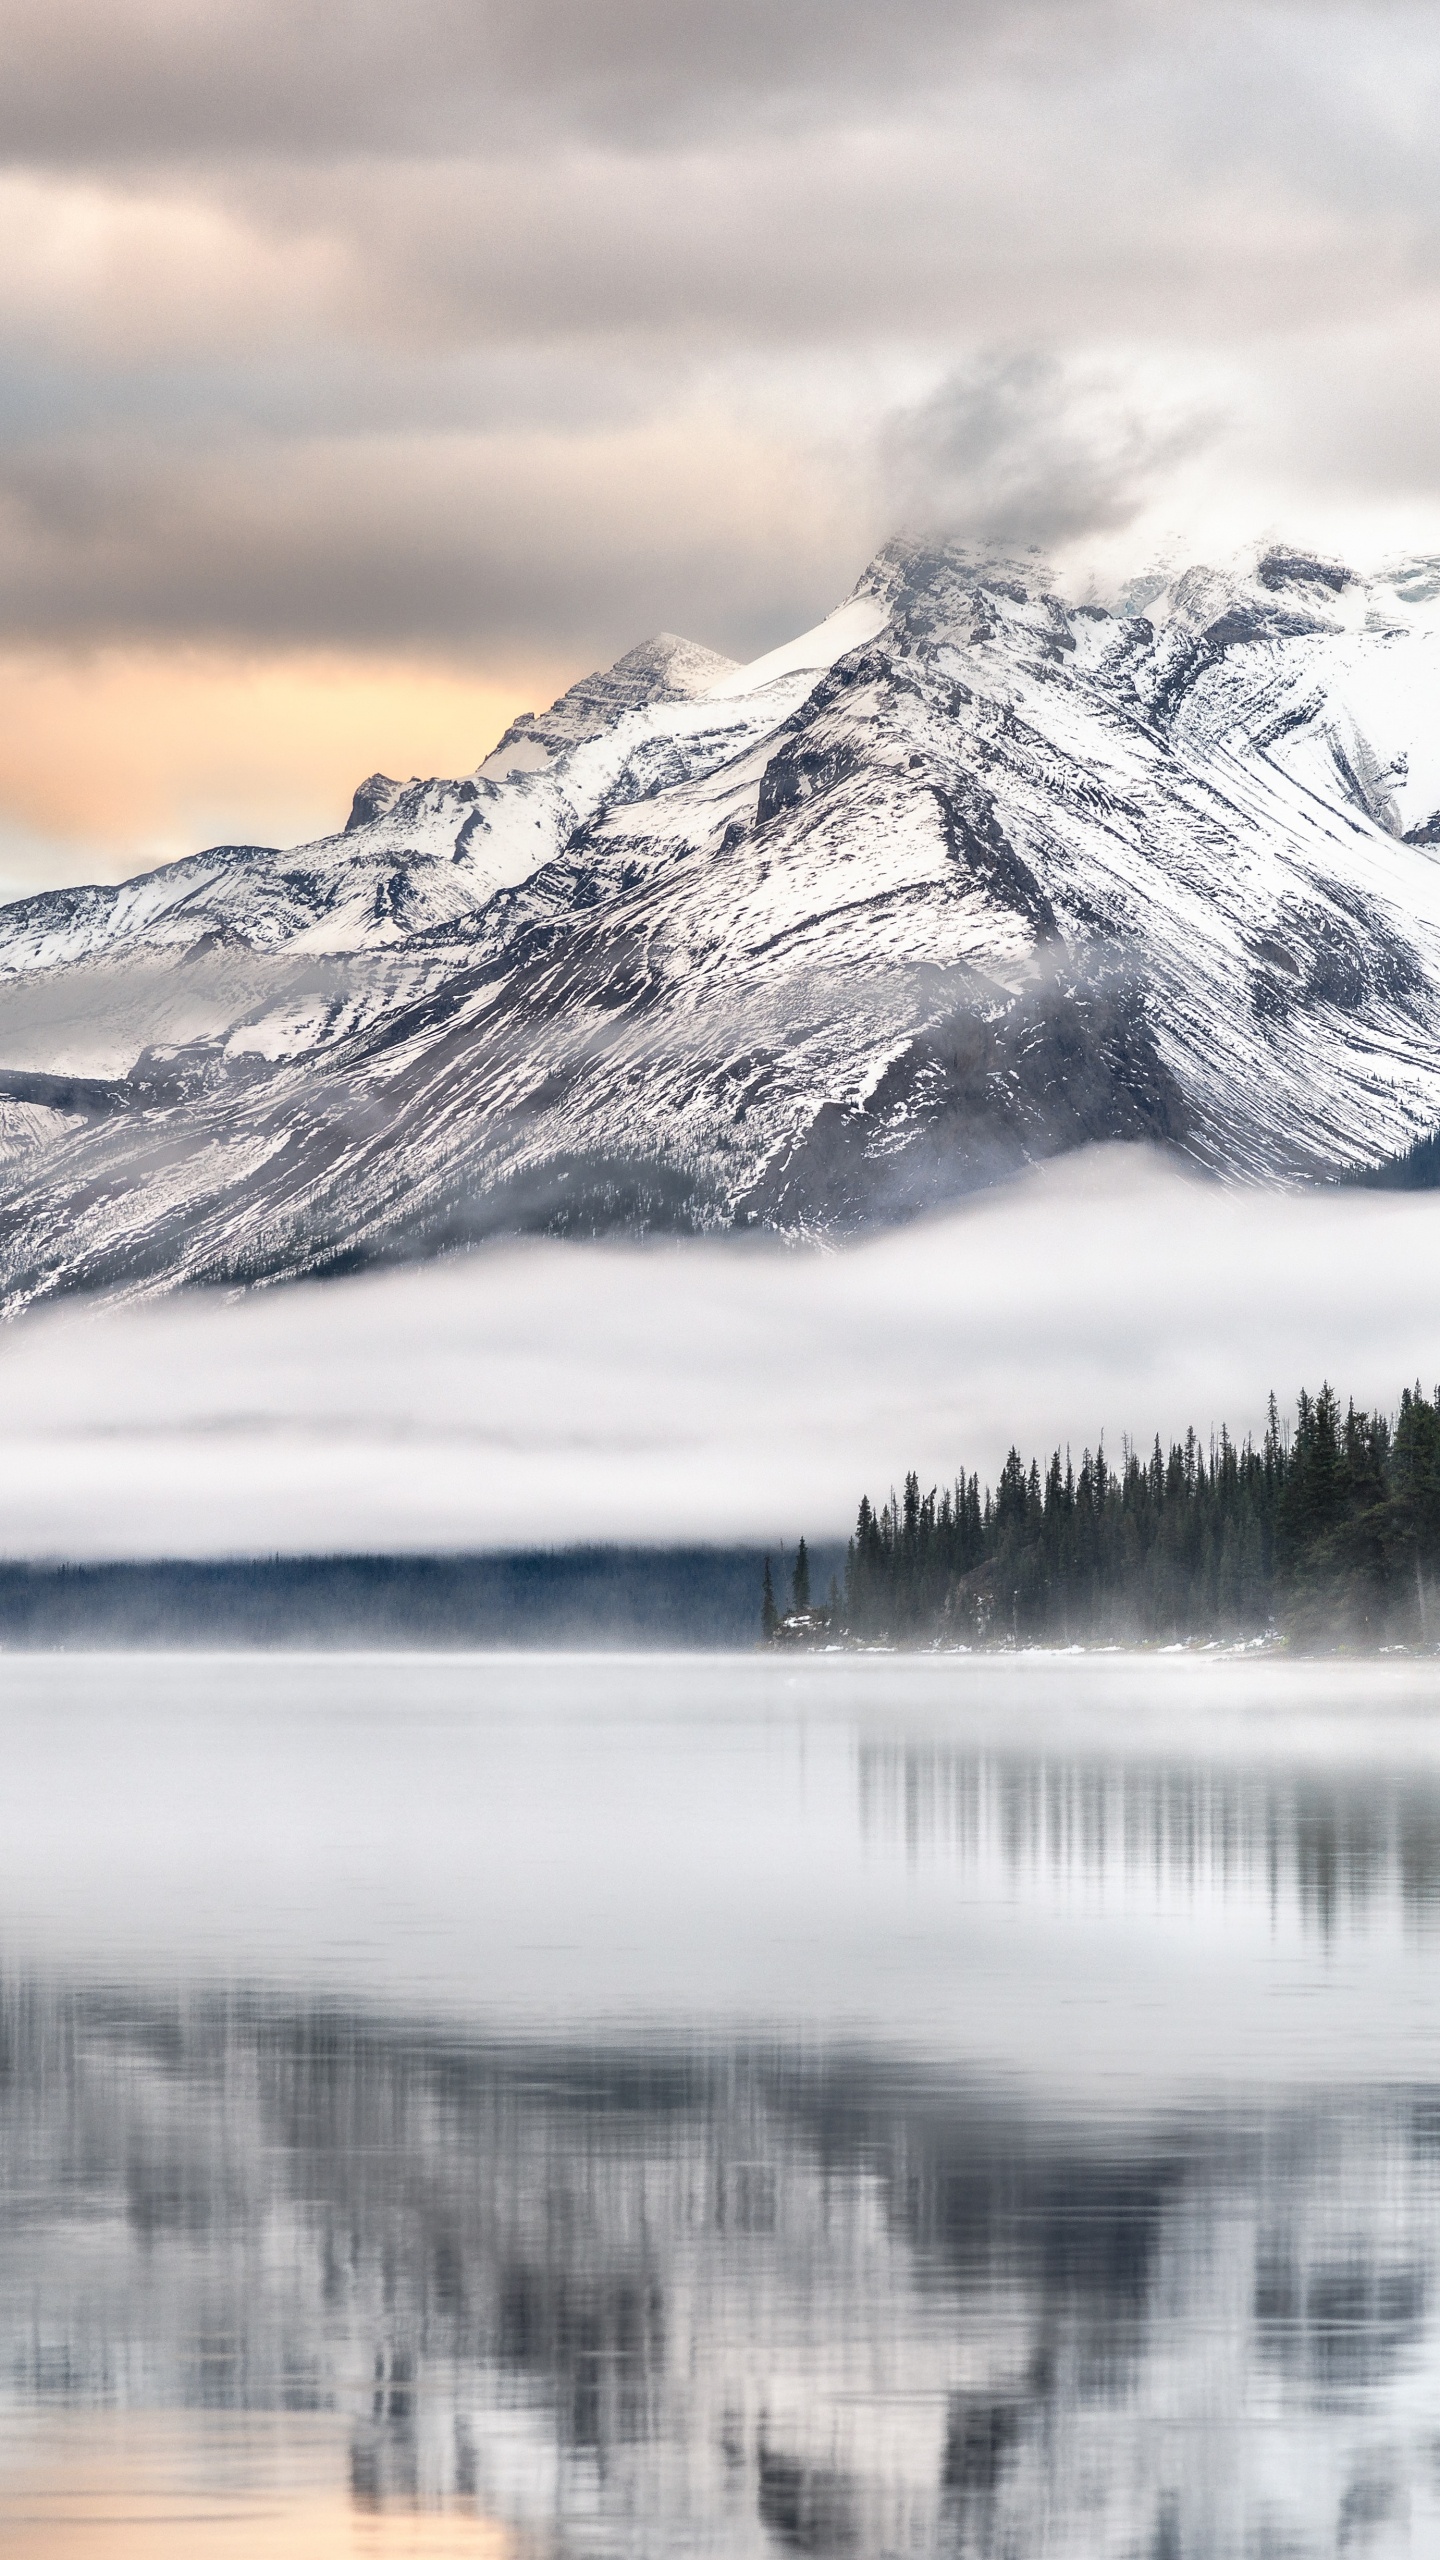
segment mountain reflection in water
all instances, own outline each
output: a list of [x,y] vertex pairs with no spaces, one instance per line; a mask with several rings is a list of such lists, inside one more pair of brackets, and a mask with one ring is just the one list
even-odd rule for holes
[[[585,2031],[537,2012],[502,2030],[456,2005],[187,1966],[107,1971],[66,1948],[9,1962],[0,2000],[0,2530],[27,2556],[27,2489],[49,2429],[100,2458],[117,2422],[177,2426],[191,2466],[280,2478],[280,2436],[355,2524],[426,2520],[486,2554],[1041,2554],[1079,2560],[1420,2551],[1440,2547],[1440,2067],[1430,1984],[1440,1868],[1440,1755],[1418,1734],[1336,1749],[1226,1755],[1131,1723],[1054,1748],[984,1732],[952,1742],[849,1710],[808,1732],[802,1790],[812,1824],[845,1824],[897,1982],[943,1923],[957,2006],[927,2038],[895,2039],[884,2016],[692,2021],[632,2002]],[[967,1974],[996,1966],[1010,1925],[1009,1992],[1035,1967],[1037,2035],[1060,2013],[1039,1969],[1078,1934],[1092,2014],[1117,2011],[1138,2051],[1116,2084],[1043,2053],[1011,2070]],[[1145,2072],[1149,1989],[1134,2003],[1136,1937],[1163,1946],[1169,2010],[1193,2021],[1193,2070]],[[1224,2014],[1240,1946],[1245,1970],[1277,1968],[1266,2012],[1277,2068],[1228,2070]],[[1359,2073],[1329,2038],[1363,2005],[1398,2067]],[[643,1783],[647,1734],[629,1723],[611,1732],[615,1794]],[[350,2551],[318,2524],[294,2549]],[[198,2521],[172,2547],[220,2548]],[[848,1772],[844,1795],[822,1783],[834,1752]],[[118,2525],[82,2547],[129,2551]],[[253,2547],[290,2548],[273,2521]]]

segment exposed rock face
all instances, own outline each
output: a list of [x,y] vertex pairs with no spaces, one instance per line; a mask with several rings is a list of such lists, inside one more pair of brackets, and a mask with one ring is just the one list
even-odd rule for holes
[[1097,1137],[1164,1142],[1220,1174],[1283,1180],[1392,1153],[1440,1121],[1440,564],[1414,561],[1383,580],[1273,549],[1242,575],[1199,569],[1138,582],[1112,607],[1064,601],[1039,567],[895,541],[825,626],[744,669],[666,634],[517,724],[469,778],[362,784],[344,832],[299,850],[221,847],[115,889],[66,890],[0,912],[0,1097],[25,1109],[0,1160],[0,1286],[11,1305],[60,1285],[166,1285],[188,1277],[237,1281],[430,1249],[503,1230],[755,1226],[844,1232],[921,1208]]

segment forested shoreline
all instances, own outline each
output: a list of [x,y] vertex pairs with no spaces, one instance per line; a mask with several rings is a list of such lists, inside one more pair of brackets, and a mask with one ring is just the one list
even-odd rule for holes
[[1329,1385],[1300,1396],[1293,1421],[1282,1418],[1272,1394],[1264,1437],[1200,1439],[1193,1429],[1165,1452],[1157,1438],[1147,1456],[1126,1444],[1117,1467],[1104,1451],[1054,1452],[1046,1466],[1012,1448],[993,1490],[971,1474],[923,1492],[914,1472],[878,1508],[862,1497],[843,1572],[822,1601],[811,1594],[807,1548],[801,1541],[787,1592],[778,1593],[767,1563],[762,1596],[763,1641],[1004,1645],[1280,1639],[1301,1649],[1431,1647],[1440,1641],[1440,1390],[1405,1389],[1392,1416],[1344,1406]]

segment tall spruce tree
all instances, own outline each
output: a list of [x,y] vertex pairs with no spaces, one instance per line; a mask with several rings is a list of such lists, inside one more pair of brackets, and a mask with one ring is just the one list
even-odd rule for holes
[[1440,1557],[1440,1390],[1434,1403],[1426,1400],[1418,1380],[1413,1390],[1404,1390],[1394,1436],[1392,1458],[1392,1499],[1395,1528],[1413,1573],[1423,1642],[1440,1633],[1440,1615],[1431,1591]]
[[802,1536],[798,1544],[793,1572],[791,1602],[792,1611],[797,1614],[807,1613],[811,1606],[810,1575],[808,1552],[806,1542]]

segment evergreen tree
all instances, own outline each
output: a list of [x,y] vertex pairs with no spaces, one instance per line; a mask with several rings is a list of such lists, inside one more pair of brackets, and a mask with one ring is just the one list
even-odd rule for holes
[[1422,1640],[1428,1643],[1440,1630],[1440,1614],[1431,1598],[1431,1586],[1440,1557],[1440,1390],[1434,1403],[1426,1401],[1418,1381],[1414,1389],[1403,1391],[1393,1444],[1393,1514],[1395,1529],[1413,1574]]
[[793,1613],[800,1614],[808,1612],[811,1606],[809,1559],[806,1543],[803,1536],[798,1543],[792,1581],[791,1609]]
[[764,1562],[762,1586],[761,1615],[762,1642],[773,1641],[778,1623],[778,1613],[774,1596],[770,1561],[768,1555]]
[[963,1642],[1256,1636],[1274,1626],[1301,1643],[1330,1645],[1440,1639],[1440,1398],[1406,1389],[1396,1422],[1341,1403],[1328,1383],[1301,1395],[1292,1432],[1271,1396],[1263,1440],[1237,1442],[1223,1426],[1206,1446],[1194,1431],[1143,1461],[1127,1441],[1118,1471],[1103,1452],[1053,1453],[1045,1467],[1011,1448],[993,1493],[962,1473],[950,1488],[924,1490],[913,1470],[877,1513],[864,1498],[846,1556],[843,1620],[852,1635],[900,1642],[946,1636]]

